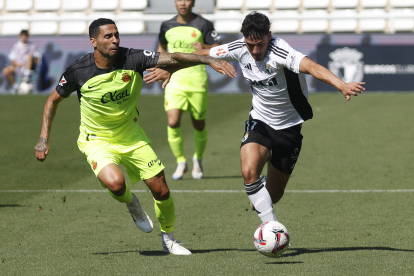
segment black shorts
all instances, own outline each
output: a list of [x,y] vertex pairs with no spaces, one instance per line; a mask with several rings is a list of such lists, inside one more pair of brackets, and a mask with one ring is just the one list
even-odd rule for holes
[[248,121],[245,122],[245,131],[241,143],[241,147],[248,143],[256,143],[268,148],[271,152],[270,162],[275,168],[286,174],[291,174],[294,168],[300,153],[303,137],[301,133],[301,124],[296,125],[289,128],[278,130],[273,129],[265,123],[259,120],[253,119],[250,117]]

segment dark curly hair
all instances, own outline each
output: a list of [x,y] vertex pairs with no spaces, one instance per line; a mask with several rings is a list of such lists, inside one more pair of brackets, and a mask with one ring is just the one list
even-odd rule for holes
[[263,36],[268,34],[270,29],[270,24],[271,24],[267,16],[261,13],[254,11],[253,11],[246,16],[242,24],[242,27],[240,31],[243,35],[245,37],[250,37],[254,39],[257,39]]
[[104,18],[100,18],[95,20],[90,24],[89,29],[89,34],[90,38],[97,38],[98,34],[99,36],[100,31],[99,27],[105,25],[113,24],[116,25],[114,21],[110,19]]

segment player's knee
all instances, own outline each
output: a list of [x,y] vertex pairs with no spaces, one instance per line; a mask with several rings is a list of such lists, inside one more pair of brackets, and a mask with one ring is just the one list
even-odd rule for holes
[[247,167],[242,167],[242,173],[244,180],[246,184],[250,184],[258,180],[260,175],[255,169],[251,168],[246,166]]
[[9,66],[8,66],[4,68],[3,68],[2,72],[5,76],[6,75],[10,74],[11,71]]
[[173,119],[169,119],[168,122],[169,127],[173,128],[177,128],[180,127],[180,121],[178,120]]
[[123,192],[125,192],[126,187],[124,178],[122,177],[116,176],[111,179],[107,181],[104,182],[105,186],[113,193],[116,195],[121,194],[119,195],[123,195]]
[[169,190],[167,185],[161,185],[152,191],[153,197],[157,200],[161,200],[159,201],[166,200],[169,198]]
[[205,126],[205,121],[197,121],[193,123],[194,128],[199,131],[200,131],[204,130]]

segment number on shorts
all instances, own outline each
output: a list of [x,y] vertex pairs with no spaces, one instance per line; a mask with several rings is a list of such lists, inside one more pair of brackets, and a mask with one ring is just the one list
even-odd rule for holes
[[247,120],[245,123],[245,132],[247,132],[253,130],[257,123],[258,122],[254,121]]

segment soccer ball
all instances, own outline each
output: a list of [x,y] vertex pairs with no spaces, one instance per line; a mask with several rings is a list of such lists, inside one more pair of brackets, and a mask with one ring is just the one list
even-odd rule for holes
[[25,95],[31,93],[33,89],[33,85],[31,83],[23,82],[19,85],[19,87],[17,93],[17,94],[21,95]]
[[275,221],[270,221],[260,224],[254,234],[254,244],[257,250],[262,254],[269,257],[275,257],[280,256],[283,252],[287,250],[289,246],[289,234],[287,229],[284,225],[279,222]]

